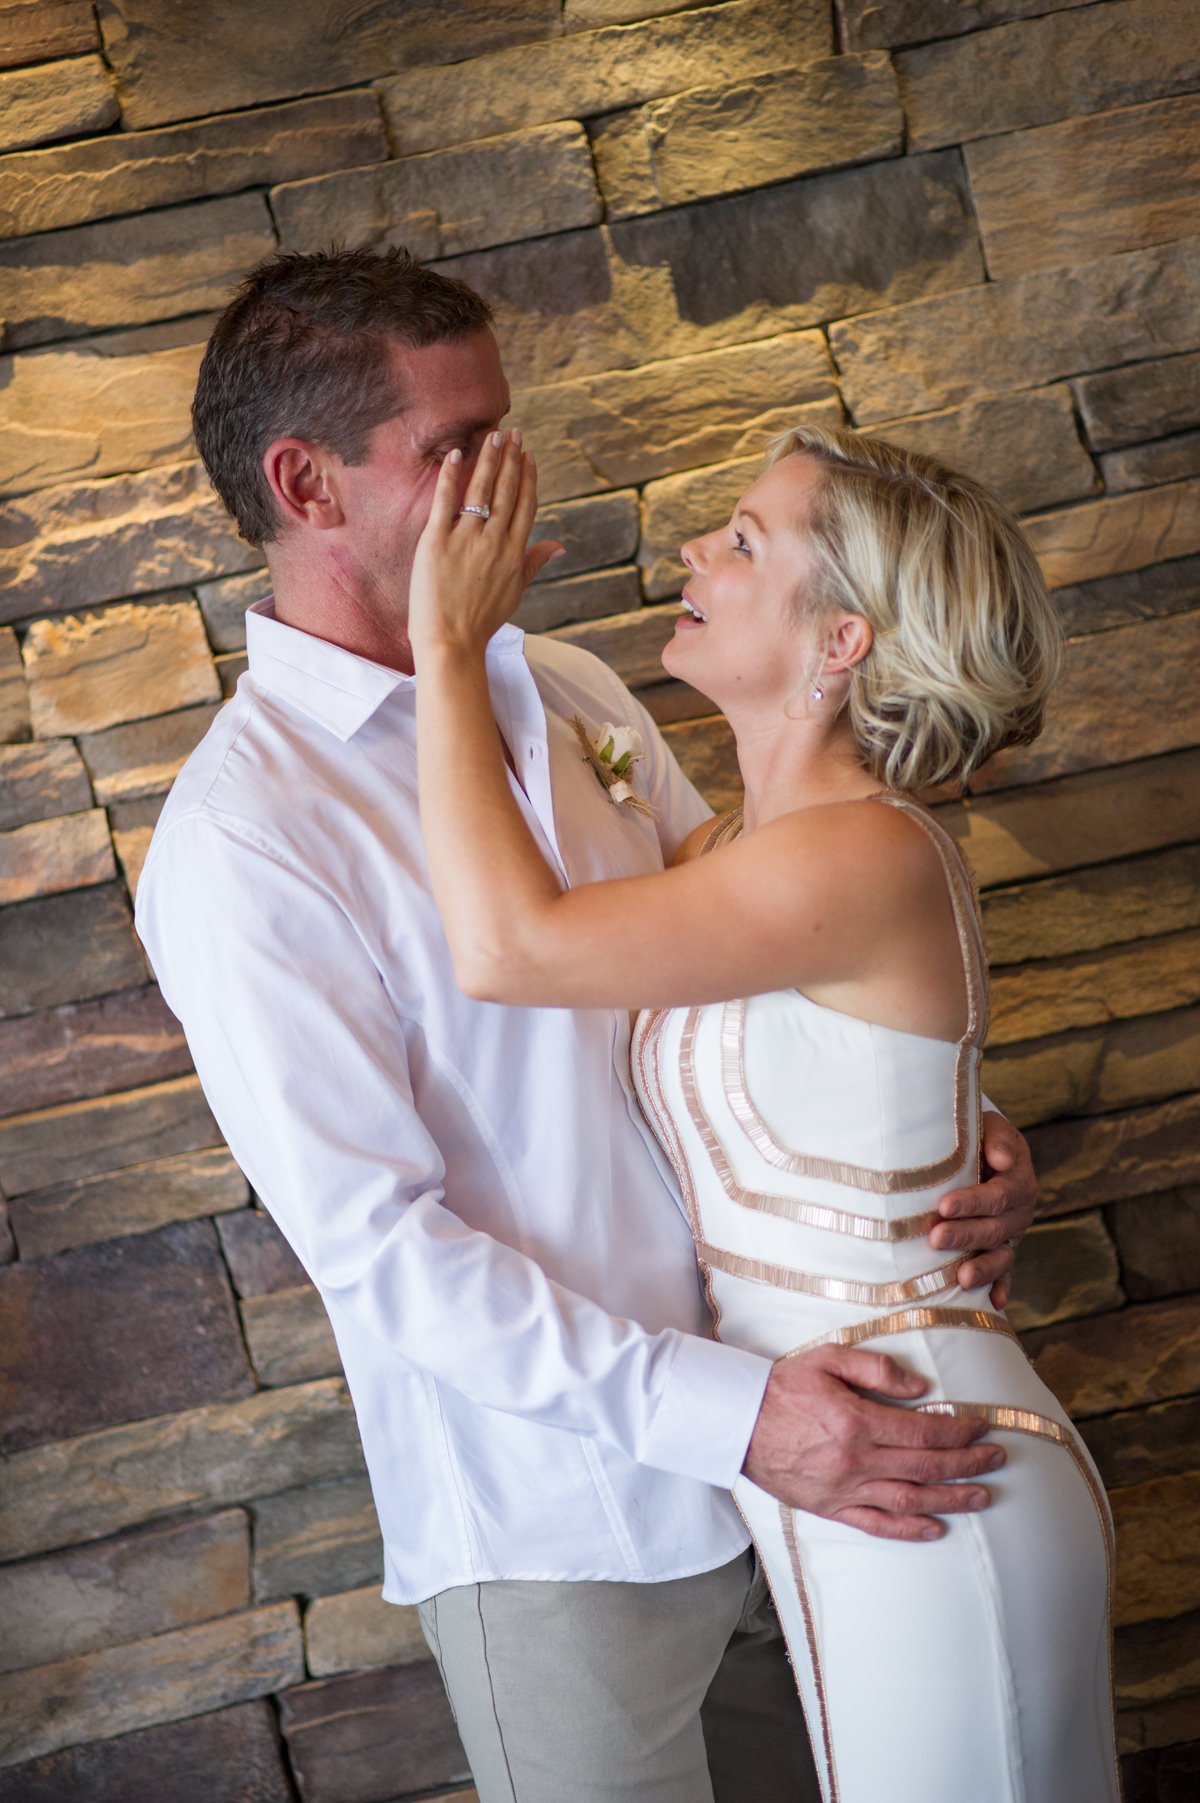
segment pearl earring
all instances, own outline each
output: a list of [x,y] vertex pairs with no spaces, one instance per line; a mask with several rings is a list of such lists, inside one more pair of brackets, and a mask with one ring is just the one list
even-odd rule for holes
[[824,689],[818,685],[814,685],[811,691],[811,697],[814,702],[821,702],[824,698]]

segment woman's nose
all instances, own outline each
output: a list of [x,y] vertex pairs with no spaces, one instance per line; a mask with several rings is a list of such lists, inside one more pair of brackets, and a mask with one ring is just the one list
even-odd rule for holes
[[694,539],[684,543],[681,547],[680,556],[682,561],[689,571],[696,573],[698,568],[697,552],[702,540]]

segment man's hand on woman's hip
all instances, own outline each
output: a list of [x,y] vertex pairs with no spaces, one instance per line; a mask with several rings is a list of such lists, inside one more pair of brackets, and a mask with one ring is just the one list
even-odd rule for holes
[[942,1198],[938,1209],[944,1220],[930,1234],[930,1246],[939,1253],[961,1250],[969,1255],[956,1273],[959,1285],[966,1290],[990,1283],[992,1305],[1002,1309],[1008,1300],[1016,1244],[1032,1223],[1036,1201],[1036,1181],[1028,1146],[1022,1135],[1000,1114],[990,1111],[983,1115],[982,1145],[984,1177],[979,1184],[953,1191]]

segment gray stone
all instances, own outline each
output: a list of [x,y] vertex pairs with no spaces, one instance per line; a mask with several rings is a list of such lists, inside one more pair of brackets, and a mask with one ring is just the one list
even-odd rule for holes
[[305,1803],[366,1803],[370,1799],[428,1792],[471,1777],[436,1666],[428,1660],[372,1672],[320,1680],[285,1693],[280,1699],[281,1724],[292,1765]]
[[1156,1403],[1175,1397],[1188,1396],[1200,1388],[1200,1300],[1194,1298],[1132,1306],[1113,1314],[1040,1329],[1025,1337],[1025,1345],[1038,1373],[1075,1417],[1082,1417]]
[[377,98],[369,92],[327,95],[147,132],[126,132],[84,143],[0,158],[0,232],[6,237],[58,229],[105,217],[191,201],[386,159],[388,150]]
[[123,326],[223,307],[231,285],[253,264],[276,248],[264,196],[247,194],[12,239],[0,246],[0,314],[6,321],[4,347],[10,349],[58,338],[79,336],[109,326]]
[[1056,590],[1054,600],[1063,629],[1069,638],[1134,622],[1190,610],[1200,604],[1200,556],[1192,556]]
[[1089,4],[1091,0],[835,0],[844,44],[849,48],[891,47],[968,33],[1030,15]]
[[368,1479],[354,1477],[262,1498],[254,1506],[254,1599],[259,1602],[295,1594],[320,1595],[380,1582],[384,1561],[383,1546]]
[[98,809],[29,824],[0,835],[0,904],[12,903],[110,881],[116,875],[112,844],[104,811]]
[[[197,604],[189,600],[148,605],[125,604],[90,614],[34,621],[25,639],[24,652],[34,730],[40,737],[61,733],[99,734],[105,728],[219,698],[219,688]],[[148,727],[142,738],[154,737]]]
[[1108,1209],[1108,1223],[1121,1260],[1124,1284],[1131,1300],[1144,1301],[1200,1289],[1200,1186],[1194,1185],[1122,1202]]
[[307,1669],[313,1678],[324,1678],[339,1673],[420,1662],[432,1658],[422,1631],[417,1608],[383,1602],[377,1583],[352,1592],[320,1598],[310,1604],[303,1615]]
[[188,756],[204,736],[218,711],[216,704],[164,714],[80,737],[79,747],[99,804],[136,798],[168,790]]
[[240,1402],[213,1404],[154,1420],[136,1422],[16,1454],[0,1469],[0,1555],[9,1560],[102,1537],[188,1509],[225,1507],[296,1486],[362,1472],[362,1458],[349,1394],[340,1378],[253,1395]]
[[803,68],[779,69],[733,85],[702,86],[599,121],[593,132],[593,151],[608,218],[615,219],[897,154],[902,150],[904,125],[890,59],[881,53],[824,58]]
[[1059,959],[1042,959],[998,971],[993,975],[989,1046],[998,1046],[1109,1020],[1127,1019],[1180,1007],[1200,1000],[1200,932],[1195,929],[1125,945],[1113,945]]
[[[742,458],[649,484],[644,491],[642,534],[639,555],[645,596],[652,601],[678,593],[686,577],[678,551],[684,542],[713,530],[728,520],[735,504],[754,479],[760,465],[760,457]],[[823,424],[822,411],[816,416]]]
[[23,665],[15,635],[10,627],[0,627],[0,744],[27,739],[30,735],[28,701],[24,678]]
[[1022,1331],[1081,1316],[1097,1314],[1119,1308],[1126,1298],[1120,1284],[1117,1254],[1098,1210],[1068,1220],[1033,1227],[1020,1242],[1011,1298],[1006,1311],[1013,1326]]
[[662,680],[661,651],[673,633],[678,610],[672,607],[645,608],[592,623],[588,622],[556,629],[550,636],[589,651],[603,659],[629,687],[634,689]]
[[987,894],[982,901],[982,915],[990,961],[994,966],[1055,957],[1200,925],[1200,846],[1188,846]]
[[223,1252],[239,1297],[256,1297],[308,1284],[307,1274],[270,1216],[259,1208],[243,1211],[216,1224]]
[[175,1076],[192,1069],[181,1027],[152,985],[0,1022],[0,1115],[6,1116]]
[[317,1290],[307,1283],[296,1288],[245,1299],[240,1306],[243,1333],[257,1380],[264,1389],[296,1384],[338,1373],[342,1366],[329,1322]]
[[30,745],[21,744],[0,748],[0,831],[7,831],[34,821],[87,810],[92,806],[92,795],[87,773],[73,744],[68,740],[52,740]]
[[1158,1100],[1200,1087],[1200,1009],[1193,1007],[1061,1034],[1018,1047],[998,1048],[985,1059],[984,1090],[1019,1127],[1049,1120],[1058,1116],[1108,1112]]
[[556,120],[591,118],[696,86],[698,70],[713,84],[730,84],[761,72],[825,55],[831,48],[829,11],[823,0],[735,0],[734,4],[687,10],[676,17],[622,25],[460,62],[446,58],[447,67],[412,70],[380,84],[388,123],[398,152],[409,154]]
[[1123,1628],[1115,1638],[1114,1687],[1118,1701],[1126,1704],[1154,1702],[1185,1692],[1200,1690],[1200,1612],[1193,1612],[1167,1622],[1144,1623]]
[[1082,1432],[1107,1488],[1140,1483],[1188,1469],[1200,1468],[1200,1398],[1192,1397],[1179,1401],[1089,1418],[1083,1425]]
[[287,184],[271,189],[270,200],[284,250],[312,252],[336,239],[352,246],[402,243],[424,261],[596,224],[602,214],[587,137],[578,123],[560,122],[434,152]]
[[112,840],[129,893],[134,896],[164,798],[160,795],[111,805],[109,812]]
[[741,804],[742,789],[732,734],[723,718],[689,720],[665,727],[663,735],[690,781],[695,785],[716,813],[722,813]]
[[248,659],[244,651],[215,658],[215,665],[223,699],[230,699],[235,692],[241,677],[248,668]]
[[1103,1119],[1066,1121],[1035,1130],[1028,1138],[1039,1180],[1039,1211],[1043,1216],[1064,1213],[1091,1204],[1101,1204],[1151,1194],[1200,1180],[1200,1096],[1182,1096],[1154,1106],[1138,1108]]
[[30,1259],[121,1236],[152,1231],[171,1223],[235,1211],[248,1212],[249,1186],[229,1152],[224,1147],[215,1147],[37,1191],[14,1200],[11,1215],[22,1258]]
[[1200,35],[1196,13],[1188,0],[1109,0],[1080,12],[1054,12],[995,30],[905,51],[895,60],[913,147],[922,149],[1137,104],[1190,89],[1200,78]]
[[800,408],[819,399],[837,405],[828,356],[821,333],[803,332],[618,372],[523,391],[514,396],[513,413],[538,452],[539,493],[547,500],[660,478],[680,470],[762,451],[768,438],[791,424]]
[[245,1608],[250,1602],[250,1548],[247,1516],[235,1509],[197,1521],[111,1541],[0,1569],[0,1606],[6,1625],[0,1652],[0,1672],[38,1666],[146,1638],[151,1635]]
[[574,501],[540,506],[530,541],[557,540],[564,548],[564,553],[535,578],[535,584],[555,585],[576,574],[627,562],[636,550],[639,533],[638,495],[632,489]]
[[1100,456],[1100,465],[1105,487],[1111,493],[1157,485],[1200,474],[1200,430],[1166,439],[1156,443],[1129,447]]
[[0,1679],[0,1764],[13,1765],[95,1737],[116,1735],[269,1694],[302,1678],[304,1669],[300,1624],[294,1603],[282,1603],[175,1630]]
[[101,131],[117,121],[119,110],[110,75],[100,57],[90,55],[0,73],[0,149],[10,151],[92,131]]
[[86,0],[6,0],[0,7],[0,66],[7,67],[81,54],[99,48],[100,40],[92,5]]
[[49,488],[8,503],[3,515],[4,545],[0,552],[0,610],[6,619],[84,608],[150,590],[162,590],[261,563],[261,554],[242,541],[211,488],[201,463],[187,461],[126,476]]
[[1080,119],[1073,119],[968,145],[965,154],[989,271],[997,279],[1071,265],[1097,255],[1120,254],[1200,231],[1200,185],[1190,153],[1200,116],[1200,96],[1189,95]]
[[538,633],[575,622],[599,619],[612,614],[629,612],[642,606],[637,567],[629,567],[593,572],[556,582],[539,582],[528,589],[514,617],[514,624],[530,632]]
[[212,648],[216,653],[244,650],[246,639],[245,612],[248,607],[271,593],[271,577],[267,570],[254,570],[247,574],[229,577],[198,585],[195,590]]
[[197,1078],[186,1076],[146,1088],[60,1106],[0,1121],[0,1188],[11,1197],[165,1157],[219,1145],[221,1136],[204,1100]]
[[1194,349],[1200,341],[1195,295],[1200,279],[1200,240],[1192,240],[1111,257],[1064,270],[987,283],[901,307],[889,308],[832,325],[830,339],[847,403],[859,424],[945,407],[980,395],[1036,386],[1090,370]]
[[127,901],[118,884],[107,884],[25,902],[0,911],[0,1017],[56,1006],[69,999],[83,1000],[142,984],[150,975],[135,934]]
[[100,0],[99,11],[106,54],[116,74],[125,122],[134,128],[251,106],[313,89],[350,86],[398,71],[482,56],[503,46],[526,44],[557,35],[561,29],[561,0],[407,0],[404,6],[352,4],[349,0],[304,0],[285,9],[258,8],[250,31],[243,5],[225,3],[216,9],[205,0]]
[[1200,354],[1193,353],[1151,361],[1081,377],[1073,385],[1090,444],[1100,451],[1141,442],[1200,425]]
[[1013,511],[1021,513],[1094,494],[1097,484],[1094,467],[1078,436],[1071,393],[1065,385],[975,402],[916,418],[887,421],[871,429],[877,435],[936,458],[988,485]]

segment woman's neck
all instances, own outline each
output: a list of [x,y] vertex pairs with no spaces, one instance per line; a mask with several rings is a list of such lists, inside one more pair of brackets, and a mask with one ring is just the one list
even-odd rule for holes
[[882,784],[862,768],[850,728],[842,717],[828,723],[818,717],[789,723],[789,730],[781,731],[777,720],[758,728],[748,723],[734,724],[738,758],[745,790],[744,811],[745,831],[751,831],[784,814],[808,807],[861,799],[878,792]]

